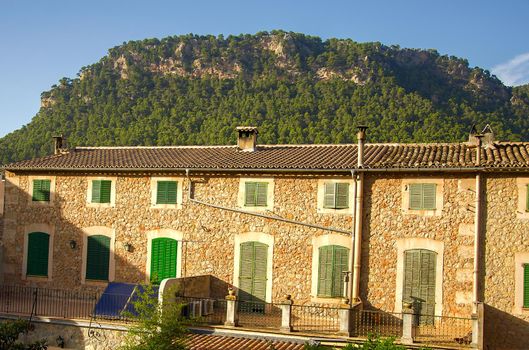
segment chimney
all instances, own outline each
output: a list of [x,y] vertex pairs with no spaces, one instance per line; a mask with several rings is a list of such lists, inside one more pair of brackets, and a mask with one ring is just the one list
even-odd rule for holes
[[59,136],[55,136],[51,137],[54,139],[54,153],[55,155],[60,153],[60,152],[63,147],[63,136],[61,135]]
[[358,128],[357,137],[358,144],[357,155],[358,156],[357,161],[357,165],[358,169],[363,167],[364,155],[364,149],[365,133],[368,127],[364,125],[360,125],[356,128]]
[[239,150],[243,151],[252,152],[256,150],[256,146],[257,136],[258,132],[257,127],[245,127],[241,126],[236,128],[238,134],[237,145]]
[[483,138],[483,145],[484,147],[488,147],[493,146],[494,141],[495,141],[494,137],[494,133],[492,129],[488,123],[483,130],[482,132]]
[[481,164],[482,144],[482,140],[484,137],[484,135],[480,134],[478,135],[474,135],[475,139],[477,140],[476,149],[476,159],[475,164],[476,166],[480,166]]

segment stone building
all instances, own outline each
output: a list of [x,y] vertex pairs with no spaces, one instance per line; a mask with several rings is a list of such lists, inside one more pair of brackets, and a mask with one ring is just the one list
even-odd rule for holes
[[232,285],[241,299],[273,302],[290,293],[296,303],[342,303],[344,298],[364,307],[400,313],[404,301],[412,303],[423,315],[471,316],[478,302],[486,303],[485,327],[504,329],[505,340],[498,336],[491,340],[506,344],[523,329],[528,334],[529,304],[529,143],[497,142],[490,136],[471,135],[469,142],[446,144],[364,144],[365,129],[360,128],[357,144],[325,145],[258,145],[256,128],[240,127],[237,146],[126,147],[85,147],[62,149],[59,142],[54,155],[5,165],[5,214],[3,239],[3,283],[71,289],[101,289],[110,281],[144,283],[170,277],[213,276],[219,297]]

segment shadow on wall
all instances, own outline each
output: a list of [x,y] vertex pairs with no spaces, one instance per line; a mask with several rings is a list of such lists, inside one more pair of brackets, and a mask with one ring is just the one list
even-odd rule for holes
[[486,304],[484,306],[484,350],[508,350],[529,349],[529,322],[523,320]]

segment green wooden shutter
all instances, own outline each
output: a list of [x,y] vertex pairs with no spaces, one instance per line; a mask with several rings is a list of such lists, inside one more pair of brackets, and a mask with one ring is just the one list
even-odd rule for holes
[[526,188],[526,211],[529,211],[529,183]]
[[177,247],[178,243],[176,240],[169,238],[157,238],[152,240],[151,259],[151,266],[150,277],[152,283],[159,283],[166,278],[175,278],[177,269]]
[[110,237],[99,235],[96,235],[87,237],[87,250],[86,273],[86,279],[93,280],[108,280],[109,272],[110,246]]
[[422,184],[410,184],[409,187],[409,209],[418,210],[422,209]]
[[253,182],[246,182],[245,185],[245,206],[255,206],[256,204],[256,193],[257,183]]
[[157,181],[157,199],[156,204],[176,204],[177,192],[177,181]]
[[523,307],[525,308],[529,308],[529,264],[524,264],[523,267],[524,271],[523,284]]
[[49,202],[50,198],[50,187],[51,181],[49,180],[33,180],[33,191],[32,200],[35,201]]
[[419,322],[422,324],[430,324],[434,321],[432,316],[435,312],[435,293],[436,265],[436,253],[428,250],[410,250],[405,252],[404,261],[403,301],[408,301],[414,303],[416,310],[421,316]]
[[256,194],[256,201],[255,199],[256,206],[267,206],[267,198],[268,184],[264,182],[260,182],[262,183],[257,183]]
[[245,242],[240,245],[240,257],[239,280],[239,296],[242,301],[255,301],[264,302],[266,298],[267,270],[267,262],[268,246],[265,244],[257,242]]
[[344,295],[344,279],[343,272],[348,271],[348,249],[340,246],[333,246],[334,259],[333,270],[333,280],[332,297],[339,297]]
[[336,189],[333,183],[325,183],[324,186],[324,208],[335,208],[335,189]]
[[111,180],[92,180],[92,203],[110,203],[111,191]]
[[436,184],[422,184],[423,196],[423,209],[432,210],[436,209]]
[[335,184],[336,188],[336,201],[335,208],[338,209],[344,209],[349,207],[349,184],[347,183],[337,183]]
[[324,246],[319,248],[318,288],[318,296],[332,296],[332,285],[333,277],[332,279],[333,263],[333,257],[332,246]]
[[48,276],[49,243],[49,236],[47,233],[39,232],[33,232],[28,234],[27,263],[26,275],[31,276]]

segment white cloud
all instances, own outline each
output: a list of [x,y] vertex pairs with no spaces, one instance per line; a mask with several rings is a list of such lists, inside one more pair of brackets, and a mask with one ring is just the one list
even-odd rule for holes
[[507,62],[500,64],[492,68],[492,73],[496,75],[500,79],[507,85],[512,86],[521,85],[529,83],[529,53],[525,53],[517,56],[513,58]]

